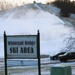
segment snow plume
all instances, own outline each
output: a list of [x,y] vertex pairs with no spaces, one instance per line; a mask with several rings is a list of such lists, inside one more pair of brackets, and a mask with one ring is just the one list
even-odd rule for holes
[[[40,5],[36,3],[34,4],[29,4],[15,8],[7,10],[1,13],[0,12],[0,16],[1,18],[5,18],[10,19],[8,18],[13,19],[43,19],[41,18],[45,19],[49,19],[50,17],[55,20],[52,20],[56,22],[57,22],[56,19],[58,19],[62,22],[60,23],[65,23],[53,14],[51,14],[48,12],[44,11],[42,7],[38,6]],[[51,21],[51,22],[52,22],[53,21]]]
[[[70,29],[69,28],[64,26],[65,23],[59,18],[53,14],[51,14],[45,11],[38,9],[41,7],[38,7],[33,4],[32,5],[30,4],[28,5],[24,5],[26,6],[19,7],[14,10],[15,9],[9,10],[6,11],[6,13],[5,11],[3,15],[1,14],[2,15],[0,19],[0,37],[4,37],[3,36],[4,31],[6,31],[7,35],[13,35],[11,34],[17,35],[15,34],[19,35],[18,34],[22,35],[20,34],[24,35],[33,34],[37,34],[37,30],[39,29],[40,33],[40,43],[41,47],[40,45],[41,54],[49,54],[53,52],[55,52],[59,50],[60,50],[60,48],[64,46],[63,41],[64,38],[61,38],[61,35],[68,34],[70,33]],[[2,54],[4,49],[3,48],[3,38],[1,38],[0,41],[0,50],[1,48],[0,54]]]

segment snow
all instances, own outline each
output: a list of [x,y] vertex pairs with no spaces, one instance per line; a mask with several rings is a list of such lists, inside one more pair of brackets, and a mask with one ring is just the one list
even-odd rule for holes
[[42,10],[36,3],[34,4],[38,9]]
[[[74,67],[75,63],[75,62],[70,61],[69,63],[69,61],[65,63],[64,62],[60,63],[59,60],[54,61],[53,59],[53,61],[49,59],[43,59],[42,62],[43,63],[53,62],[55,64],[51,64],[41,65],[41,75],[50,75],[51,70],[49,69],[52,67],[58,67],[62,66],[60,67],[67,66],[65,67],[70,66],[71,66],[72,70],[72,75],[74,74],[75,75],[75,71],[74,73],[75,69],[75,65]],[[26,75],[24,74],[29,75],[36,75],[34,74],[38,75],[38,66],[16,66],[18,67],[14,66],[12,67],[8,67],[8,74],[11,75]],[[2,67],[0,71],[2,72]],[[58,62],[58,63],[57,64],[57,62]]]
[[[66,38],[68,34],[71,34],[71,31],[72,29],[64,25],[66,24],[59,18],[55,15],[43,10],[42,7],[41,7],[36,4],[31,4],[33,5],[29,4],[31,5],[27,5],[21,7],[17,7],[16,10],[14,9],[7,10],[4,14],[1,14],[0,21],[0,57],[2,56],[3,58],[4,54],[4,49],[3,34],[5,30],[6,32],[6,34],[9,35],[26,35],[33,34],[37,34],[38,29],[40,32],[40,50],[41,54],[49,54],[49,55],[55,52],[61,51],[59,50],[66,45],[65,44],[64,42],[63,44],[64,39]],[[28,8],[26,7],[28,6]]]

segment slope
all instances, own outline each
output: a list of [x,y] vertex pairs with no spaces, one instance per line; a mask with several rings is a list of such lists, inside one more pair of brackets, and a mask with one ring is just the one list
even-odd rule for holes
[[[0,37],[1,38],[0,41],[0,54],[1,54],[0,56],[4,56],[3,49],[4,51],[3,44],[3,32],[6,31],[7,35],[10,35],[15,34],[13,35],[21,34],[19,35],[23,34],[21,35],[30,34],[36,34],[38,29],[39,30],[40,30],[41,35],[40,38],[41,39],[40,43],[41,47],[40,45],[40,50],[41,54],[52,54],[52,53],[60,51],[62,47],[63,48],[65,45],[65,43],[63,43],[64,39],[69,35],[67,34],[71,34],[71,32],[72,28],[66,27],[64,22],[53,13],[55,13],[54,10],[52,10],[54,7],[50,5],[46,6],[48,5],[39,4],[35,3],[36,4],[29,4],[22,6],[18,7],[3,11],[0,12]],[[47,6],[47,9],[44,7]],[[57,11],[60,9],[55,10]]]

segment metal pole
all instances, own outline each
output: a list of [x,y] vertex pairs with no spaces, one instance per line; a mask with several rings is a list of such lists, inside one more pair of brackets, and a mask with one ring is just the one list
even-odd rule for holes
[[40,34],[38,29],[37,38],[37,50],[38,56],[37,54],[38,58],[38,71],[39,75],[41,75],[41,71],[40,60]]
[[6,49],[7,51],[6,46],[6,34],[4,30],[4,52],[5,64],[5,75],[7,75],[7,52]]

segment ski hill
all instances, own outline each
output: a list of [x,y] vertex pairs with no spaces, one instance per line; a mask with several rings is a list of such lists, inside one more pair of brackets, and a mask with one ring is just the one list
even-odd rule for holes
[[[5,30],[6,32],[6,34],[9,35],[19,35],[36,34],[38,29],[40,32],[40,50],[41,54],[46,54],[50,55],[50,54],[58,52],[64,47],[65,47],[66,43],[67,42],[62,42],[68,37],[70,36],[68,35],[72,35],[72,31],[73,33],[74,31],[72,27],[72,24],[67,20],[64,21],[64,20],[57,16],[59,16],[60,9],[59,9],[56,7],[50,4],[49,4],[33,3],[31,4],[27,4],[17,7],[16,7],[9,9],[0,11],[0,37],[1,38],[0,41],[0,54],[1,54],[0,56],[3,57],[4,55],[4,49],[3,34]],[[66,25],[70,25],[69,27]]]

